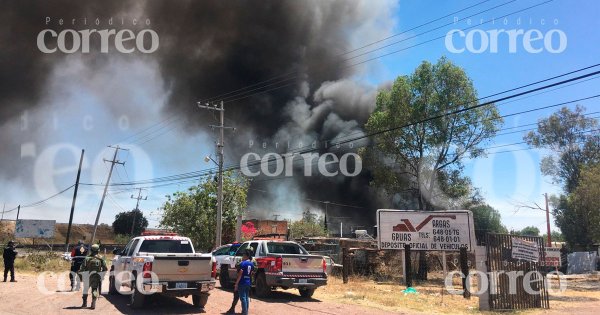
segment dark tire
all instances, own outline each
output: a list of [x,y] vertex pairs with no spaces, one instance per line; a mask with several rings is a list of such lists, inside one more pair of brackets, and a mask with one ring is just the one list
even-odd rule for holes
[[109,276],[109,295],[115,295],[119,292],[118,291],[116,287],[115,280],[114,276]]
[[265,272],[261,272],[256,275],[256,278],[255,293],[257,297],[262,298],[270,296],[271,292],[271,287],[267,284],[266,277],[264,273]]
[[132,293],[130,296],[130,304],[131,308],[136,309],[142,308],[144,305],[145,299],[145,295],[140,292],[137,288],[136,282],[136,278],[134,277],[131,284],[132,289]]
[[299,292],[302,297],[305,298],[311,298],[313,295],[315,291],[315,289],[301,288],[299,288]]
[[192,298],[193,304],[195,307],[204,308],[206,305],[208,301],[209,294],[201,294],[199,295],[193,295]]
[[234,286],[230,283],[228,269],[221,266],[219,281],[221,288],[230,289]]

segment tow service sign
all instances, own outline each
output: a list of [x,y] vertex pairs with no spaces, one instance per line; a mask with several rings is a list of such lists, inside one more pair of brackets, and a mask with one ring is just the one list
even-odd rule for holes
[[475,244],[474,227],[472,213],[467,210],[435,211],[420,211],[379,209],[377,213],[378,237],[378,249],[393,249],[402,250],[407,243],[412,250],[433,251],[459,251],[461,247],[466,247],[468,251],[473,251]]

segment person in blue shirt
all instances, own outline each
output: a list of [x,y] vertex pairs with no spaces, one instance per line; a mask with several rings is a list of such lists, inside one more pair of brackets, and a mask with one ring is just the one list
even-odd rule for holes
[[251,287],[251,275],[255,268],[251,256],[252,254],[250,250],[246,250],[243,254],[242,259],[235,284],[234,290],[238,291],[239,297],[241,301],[242,307],[242,315],[247,315],[249,310],[249,294]]

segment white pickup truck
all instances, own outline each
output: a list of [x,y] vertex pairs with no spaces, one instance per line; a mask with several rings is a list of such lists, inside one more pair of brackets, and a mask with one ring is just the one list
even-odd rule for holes
[[157,293],[180,297],[192,295],[193,305],[202,308],[206,305],[210,292],[215,286],[216,266],[215,261],[210,253],[204,254],[196,253],[190,238],[182,237],[172,233],[162,233],[158,235],[145,235],[133,238],[122,251],[115,250],[115,256],[110,269],[109,284],[109,294],[123,293],[120,286],[128,287],[129,291],[125,293],[131,296],[130,307],[135,308],[143,307],[146,295]]
[[241,261],[242,253],[251,246],[257,265],[254,284],[257,297],[267,297],[273,289],[279,287],[284,289],[297,288],[302,297],[311,298],[316,288],[327,284],[326,263],[323,256],[311,255],[300,245],[294,242],[288,241],[262,240],[252,240],[244,243],[240,246],[235,255],[230,257],[222,263],[220,273],[220,282],[222,287],[231,287],[236,279],[236,264]]

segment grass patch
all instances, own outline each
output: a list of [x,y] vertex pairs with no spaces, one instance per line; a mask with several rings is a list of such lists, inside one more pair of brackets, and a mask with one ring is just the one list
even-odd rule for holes
[[367,278],[361,277],[351,277],[348,284],[344,284],[340,277],[329,277],[327,286],[318,289],[315,294],[316,299],[333,300],[344,303],[349,303],[382,309],[389,311],[401,311],[411,310],[417,312],[443,314],[467,314],[478,313],[478,297],[473,297],[468,301],[461,296],[451,295],[442,290],[442,286],[438,283],[425,283],[416,285],[417,294],[406,294],[401,291],[406,288],[400,284],[390,283],[381,284]]
[[[23,253],[19,252],[19,256],[15,259],[15,273],[37,273],[45,271],[60,272],[69,271],[71,265],[70,261],[65,260],[61,257],[61,253],[45,251],[36,251],[32,252],[27,252]],[[110,268],[110,261],[113,255],[103,256]],[[4,265],[4,260],[0,257],[0,264]]]

